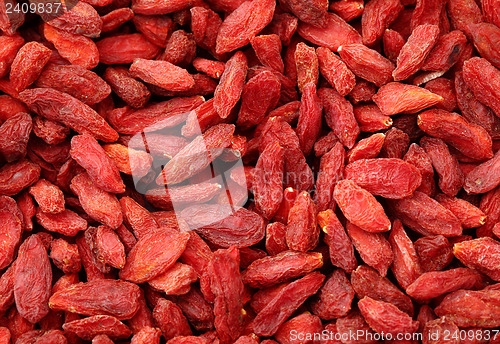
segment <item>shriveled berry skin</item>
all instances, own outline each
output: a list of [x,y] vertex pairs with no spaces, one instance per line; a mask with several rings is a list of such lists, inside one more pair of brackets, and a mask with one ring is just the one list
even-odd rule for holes
[[385,198],[398,199],[407,197],[412,195],[415,190],[421,185],[421,175],[417,168],[407,163],[400,159],[388,158],[380,158],[378,159],[362,159],[348,164],[344,172],[345,178],[353,181],[360,186],[364,188],[372,194],[381,196]]
[[72,0],[63,4],[6,0],[0,3],[0,279],[0,344],[126,344],[295,344],[376,344],[497,343],[499,338],[491,334],[500,324],[500,185],[500,0]]
[[336,184],[334,191],[334,197],[339,207],[348,220],[366,231],[376,233],[390,230],[391,224],[380,203],[375,198],[375,197],[352,181],[348,180],[342,180]]

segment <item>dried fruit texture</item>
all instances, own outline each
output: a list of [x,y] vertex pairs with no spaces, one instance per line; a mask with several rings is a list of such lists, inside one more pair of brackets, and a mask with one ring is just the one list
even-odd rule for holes
[[415,249],[419,257],[419,261],[423,271],[427,272],[432,271],[438,271],[443,270],[450,264],[453,259],[452,245],[444,236],[440,235],[436,236],[429,236],[420,238],[414,242]]
[[296,46],[295,51],[295,55],[294,57],[296,66],[297,74],[297,81],[298,87],[300,92],[303,93],[305,87],[308,83],[312,83],[316,86],[318,84],[319,72],[319,63],[318,58],[315,52],[314,48],[310,47],[303,42],[299,42]]
[[108,67],[105,72],[103,77],[110,86],[113,91],[130,106],[136,108],[141,108],[147,103],[150,97],[150,92],[145,85],[133,78],[125,67],[115,66],[117,67]]
[[9,71],[11,65],[15,58],[18,51],[24,44],[24,39],[19,35],[8,36],[6,35],[1,37],[0,42],[1,43],[0,56],[2,62],[0,64],[0,77],[4,77]]
[[[223,73],[225,68],[225,63],[220,61],[211,60],[199,57],[196,57],[192,62],[194,68],[198,71],[206,74],[212,78],[219,79]],[[258,38],[256,37],[254,40]]]
[[326,19],[328,8],[328,1],[320,0],[316,0],[312,2],[308,2],[303,0],[280,0],[280,4],[285,8],[290,10],[300,21],[316,26],[324,27],[326,23]]
[[394,30],[390,29],[386,29],[383,34],[383,48],[385,56],[392,62],[396,64],[397,58],[402,48],[406,42],[400,33]]
[[494,139],[498,138],[500,129],[500,118],[497,117],[490,108],[478,101],[472,92],[467,86],[463,78],[463,73],[460,72],[455,74],[455,87],[457,99],[457,104],[463,117],[470,122],[482,126],[490,135]]
[[466,176],[464,185],[464,189],[468,194],[472,194],[483,193],[493,190],[500,182],[497,176],[496,170],[500,160],[500,153],[497,152],[493,158],[483,163],[478,165],[471,171]]
[[345,150],[341,143],[336,143],[332,149],[327,153],[321,157],[314,198],[315,202],[316,202],[318,211],[323,211],[329,208],[333,209],[334,205],[333,192],[337,181],[342,180],[345,160]]
[[316,87],[313,83],[307,83],[302,90],[303,93],[300,108],[297,129],[297,135],[299,139],[300,146],[305,156],[309,156],[320,133],[322,121],[322,112],[323,108],[322,103],[317,94]]
[[132,283],[118,280],[106,279],[102,279],[83,283],[77,283],[56,292],[50,298],[49,303],[50,309],[58,311],[66,311],[79,314],[91,316],[102,315],[113,316],[120,320],[129,319],[137,312],[139,305],[140,288]]
[[362,300],[365,297],[369,297],[375,300],[382,301],[393,304],[401,310],[412,316],[413,314],[413,305],[411,299],[393,284],[387,277],[383,277],[374,269],[365,265],[360,265],[351,275],[351,279],[352,287],[356,293],[357,297]]
[[168,295],[182,295],[188,293],[191,287],[191,283],[195,282],[197,280],[198,276],[195,270],[191,266],[177,262],[170,268],[162,274],[156,277],[148,282],[152,287],[165,293]]
[[426,194],[430,196],[434,194],[435,190],[434,174],[434,170],[432,165],[432,161],[426,153],[424,149],[415,143],[412,143],[403,158],[407,162],[415,166],[419,171],[422,178],[422,181],[420,185],[416,190]]
[[16,198],[17,204],[22,215],[23,221],[23,230],[28,231],[33,230],[33,224],[32,217],[36,214],[36,210],[34,202],[32,198],[27,191],[22,191]]
[[91,179],[87,173],[81,173],[72,179],[70,187],[73,192],[78,198],[82,207],[91,218],[104,224],[114,229],[118,228],[122,224],[123,218],[120,205],[115,195],[114,195],[99,188]]
[[349,273],[353,271],[356,267],[358,265],[355,257],[353,244],[347,235],[344,228],[333,211],[329,209],[318,214],[318,223],[325,234],[324,240],[328,246],[331,263]]
[[417,0],[416,6],[411,18],[411,28],[413,31],[417,27],[421,25],[427,24],[438,25],[440,24],[440,19],[445,9],[446,1],[435,1],[421,0]]
[[[488,159],[493,157],[493,153],[490,147],[491,137],[483,127],[472,123],[468,123],[463,117],[455,113],[450,113],[444,110],[439,110],[428,110],[419,114],[418,119],[418,126],[429,135],[439,138],[451,145],[465,155],[473,159],[480,160]],[[460,141],[456,136],[460,132]]]
[[447,318],[458,326],[463,327],[494,327],[498,326],[498,299],[500,292],[496,290],[481,290],[475,291],[463,290],[459,290],[447,295],[435,309],[436,315]]
[[317,246],[319,239],[319,228],[317,227],[316,216],[316,207],[308,192],[304,191],[297,196],[297,197],[292,208],[290,210],[288,217],[286,233],[286,242],[288,247],[292,250],[306,252],[313,249]]
[[343,45],[349,44],[362,43],[361,35],[351,26],[342,19],[341,17],[334,13],[328,12],[326,16],[326,26],[318,26],[307,23],[300,22],[297,28],[298,34],[311,43],[328,48],[331,50],[336,52],[339,47]]
[[417,300],[422,301],[430,300],[439,296],[461,289],[472,289],[481,285],[481,275],[474,270],[463,268],[456,268],[444,271],[434,271],[424,273],[420,276],[411,284],[406,289],[407,294]]
[[433,199],[421,192],[415,191],[412,196],[399,200],[389,201],[390,205],[393,212],[404,224],[413,230],[425,236],[434,235],[442,235],[446,237],[452,237],[462,235],[462,227],[459,219],[450,211]]
[[449,196],[455,196],[464,184],[464,176],[459,166],[458,160],[450,152],[446,144],[441,139],[435,138],[425,137],[420,142],[422,147],[426,152],[432,162],[433,166],[439,177],[439,186],[442,192]]
[[293,312],[300,307],[307,298],[317,292],[323,283],[325,276],[318,272],[314,272],[307,275],[302,278],[288,284],[282,289],[276,295],[257,315],[253,320],[250,325],[254,333],[261,336],[272,336],[278,329]]
[[370,46],[377,42],[383,35],[385,30],[389,28],[390,24],[398,17],[400,12],[403,10],[403,6],[399,0],[372,0],[365,5],[362,17],[362,28],[363,44]]
[[451,24],[454,29],[460,30],[464,33],[470,38],[471,36],[469,26],[471,24],[481,23],[483,20],[483,16],[480,8],[476,2],[471,0],[460,0],[462,1],[447,2],[447,11]]
[[425,60],[438,40],[439,32],[439,28],[435,25],[420,25],[415,28],[400,52],[397,59],[397,68],[391,73],[395,81],[405,80],[415,73],[421,68],[425,61]]
[[217,334],[222,343],[229,343],[235,340],[240,336],[243,326],[241,317],[243,304],[242,299],[244,288],[240,274],[239,265],[239,250],[233,247],[226,250],[217,250],[204,273],[204,277],[208,280],[208,287],[214,299],[214,323]]
[[318,58],[321,75],[327,80],[329,84],[335,88],[340,95],[345,96],[353,89],[356,82],[354,73],[352,72],[342,60],[329,49],[325,47],[319,47],[315,49]]
[[435,105],[443,100],[442,97],[423,88],[411,85],[393,82],[383,86],[378,90],[377,94],[373,96],[373,100],[380,109],[382,113],[389,116],[401,113],[415,113],[427,108]]
[[500,117],[500,103],[498,100],[498,91],[497,86],[500,82],[500,71],[491,64],[490,62],[483,58],[478,57],[474,57],[464,62],[463,67],[463,77],[467,86],[474,94],[477,99],[485,105],[489,107],[494,111],[496,115]]
[[337,48],[341,58],[355,75],[372,83],[379,87],[384,85],[393,80],[392,75],[394,68],[393,63],[374,50],[369,48],[362,44],[347,44]]
[[333,131],[342,144],[348,148],[352,148],[360,131],[354,115],[352,104],[343,97],[336,91],[334,89],[326,88],[320,88],[318,91],[318,95],[323,103],[325,119],[327,124]]
[[147,326],[145,326],[139,331],[135,333],[131,339],[131,344],[144,344],[148,343],[155,344],[159,344],[160,342],[161,335],[162,333],[160,329]]
[[454,334],[460,333],[460,330],[457,326],[452,320],[447,317],[440,317],[442,318],[427,321],[424,325],[422,331],[422,342],[425,343],[447,342],[451,344],[456,343],[463,343],[467,341],[461,340],[456,336],[447,338],[447,333]]
[[453,253],[463,264],[484,274],[497,282],[500,278],[500,270],[496,261],[497,258],[500,252],[500,244],[495,240],[488,237],[481,238],[455,243],[453,249]]
[[356,78],[356,83],[354,87],[348,95],[350,101],[355,105],[361,102],[370,102],[377,91],[377,87],[372,83],[360,78]]
[[307,164],[304,156],[300,148],[300,144],[297,135],[290,125],[284,121],[283,117],[274,117],[269,120],[261,135],[259,142],[259,151],[263,151],[267,145],[277,140],[285,150],[285,174],[284,183],[286,187],[292,187],[298,191],[309,190],[313,187],[314,180],[311,169]]
[[282,47],[282,43],[279,36],[275,34],[271,34],[267,35],[260,35],[252,38],[250,42],[253,49],[257,57],[261,64],[283,74],[284,72],[284,65],[283,60],[281,56]]
[[[120,271],[120,278],[131,281],[135,283],[142,283],[150,280],[163,273],[171,267],[180,256],[184,250],[189,239],[189,234],[185,233],[180,233],[164,228],[154,233],[148,234],[140,239],[129,253],[124,267]],[[168,250],[165,250],[165,242],[171,243]]]
[[164,337],[168,340],[175,337],[180,336],[188,336],[192,334],[191,330],[187,321],[180,308],[172,302],[168,300],[162,299],[160,298],[153,311],[153,317],[156,323],[162,331]]
[[[243,128],[248,128],[259,124],[269,112],[277,106],[280,96],[281,81],[272,72],[264,71],[248,80],[248,81],[243,88],[241,96],[241,106],[238,114],[237,125]],[[264,88],[267,92],[261,92]]]
[[0,194],[10,196],[17,194],[23,189],[31,185],[39,179],[41,169],[40,166],[28,160],[23,159],[12,163],[6,164],[0,168]]
[[393,304],[382,301],[375,300],[368,297],[365,297],[358,302],[358,306],[367,323],[369,324],[372,329],[379,333],[383,332],[386,333],[398,334],[405,333],[413,333],[417,331],[418,327],[418,322],[413,320],[409,315],[400,310]]
[[121,8],[114,10],[101,17],[102,23],[102,27],[101,31],[104,32],[115,31],[113,30],[120,28],[124,24],[132,19],[133,19],[134,15],[133,11],[129,8]]
[[196,54],[196,43],[194,39],[192,33],[187,33],[183,30],[175,30],[171,35],[166,45],[166,49],[160,57],[161,60],[167,61],[173,64],[181,67],[185,67],[189,66],[192,62]]
[[62,143],[70,133],[70,128],[69,128],[58,122],[46,119],[40,116],[36,116],[31,120],[33,121],[32,128],[33,133],[44,141],[48,144],[54,144],[56,145]]
[[213,160],[223,153],[223,149],[230,146],[233,133],[235,129],[235,125],[220,124],[212,127],[203,134],[198,136],[181,150],[166,164],[161,173],[156,179],[157,185],[166,184],[176,184],[183,181],[208,167]]
[[57,90],[68,94],[88,105],[93,105],[102,101],[111,94],[111,89],[108,84],[95,73],[79,66],[73,65],[60,65],[49,63],[44,69],[35,83],[37,87],[44,88],[53,88]]
[[213,183],[200,183],[198,184],[181,186],[177,187],[163,188],[148,190],[145,196],[149,203],[158,208],[166,210],[171,210],[175,208],[180,211],[191,204],[203,203],[208,201],[220,192],[221,184]]
[[311,305],[311,311],[322,319],[329,320],[338,318],[347,315],[347,314],[351,308],[351,304],[354,297],[355,293],[344,271],[340,270],[335,270],[326,280],[323,286],[319,291],[317,297],[318,297]]
[[49,20],[50,25],[63,30],[76,34],[80,34],[89,37],[94,38],[99,36],[103,26],[103,22],[97,11],[90,5],[84,2],[78,2],[69,10],[65,9],[64,13],[56,18]]
[[81,262],[79,254],[77,244],[70,244],[65,240],[60,238],[52,240],[50,247],[50,257],[56,266],[66,274],[75,273],[81,271]]
[[2,241],[0,259],[0,268],[5,270],[15,258],[15,250],[20,240],[23,228],[23,216],[14,199],[7,196],[0,196],[0,218],[3,224],[1,234],[3,239]]
[[0,125],[0,155],[4,157],[7,162],[12,162],[24,158],[27,153],[27,147],[29,138],[33,125],[31,116],[24,112],[20,112],[10,117]]
[[436,107],[443,110],[449,111],[453,111],[457,109],[457,102],[454,82],[452,80],[444,78],[438,78],[428,82],[425,86],[425,88],[434,93],[439,95],[443,97],[443,101],[437,104]]
[[[343,342],[347,344],[374,344],[378,342],[372,338],[375,333],[369,326],[365,321],[362,315],[357,311],[351,311],[347,316],[337,319],[336,324],[336,328],[338,333],[345,338]],[[363,335],[355,339],[349,338],[348,334],[358,330],[363,331]]]
[[117,233],[110,228],[106,226],[99,226],[95,235],[94,242],[95,247],[97,251],[97,259],[103,263],[119,269],[123,268],[125,264],[125,249]]
[[[158,155],[168,154],[170,151],[169,146],[185,145],[185,141],[170,135],[152,134],[148,133],[161,129],[174,127],[186,120],[189,112],[203,103],[203,99],[200,95],[190,97],[176,97],[169,100],[157,103],[153,103],[140,109],[133,109],[126,107],[113,110],[107,115],[107,119],[121,134],[136,134],[142,131],[147,132],[146,137],[147,145],[142,138],[139,140],[137,135],[135,139],[129,139],[129,144],[132,148],[146,150],[146,145],[152,147],[151,152]],[[162,147],[166,152],[158,148]],[[162,141],[158,144],[156,141]]]
[[130,337],[132,333],[130,329],[116,318],[108,315],[97,315],[86,318],[66,322],[63,326],[63,330],[74,333],[84,340],[91,341],[95,336],[102,335],[107,335],[109,338],[114,340],[123,339]]
[[104,191],[112,193],[123,193],[125,188],[117,167],[116,166],[96,140],[91,135],[77,135],[72,138],[71,143],[71,149],[70,153],[72,158],[80,165],[86,169],[92,181],[100,188]]
[[253,173],[253,190],[255,199],[256,209],[265,219],[271,219],[277,212],[281,204],[283,197],[283,184],[284,162],[284,151],[277,141],[273,144],[269,144],[260,155]]
[[226,63],[225,70],[221,77],[218,85],[214,93],[214,106],[220,117],[227,118],[234,107],[240,98],[246,78],[248,66],[246,56],[240,52],[236,52]]
[[141,178],[149,173],[152,163],[153,157],[146,152],[139,150],[132,149],[120,144],[108,144],[102,147],[106,153],[120,172],[130,175],[132,175],[137,178]]
[[52,279],[52,271],[49,258],[47,252],[38,236],[34,235],[27,238],[19,248],[18,257],[15,264],[13,277],[14,281],[14,296],[17,310],[22,317],[32,323],[36,323],[46,316],[49,312],[49,305],[48,303],[51,291]]
[[227,16],[220,27],[217,37],[216,44],[216,50],[217,54],[221,54],[233,51],[244,46],[249,43],[252,38],[266,26],[271,22],[274,12],[276,4],[274,1],[266,0],[258,0],[250,3],[244,2]]
[[368,191],[372,194],[392,199],[399,199],[411,196],[416,189],[420,186],[422,180],[418,169],[414,166],[400,159],[390,158],[381,158],[377,159],[362,159],[348,164],[345,169],[344,173],[344,177],[353,181],[358,185]]
[[389,267],[392,263],[393,259],[393,254],[391,246],[384,235],[380,233],[370,233],[365,231],[349,222],[346,225],[347,232],[356,250],[364,262],[378,271],[381,276],[385,276]]
[[283,223],[279,222],[274,222],[267,225],[266,230],[266,240],[265,244],[267,252],[272,256],[276,255],[281,252],[286,251],[288,248],[285,237],[286,233],[286,227]]
[[114,343],[107,335],[103,334],[95,336],[92,340],[92,344],[112,344]]
[[213,329],[214,323],[213,307],[205,300],[203,295],[197,287],[193,285],[189,292],[186,294],[176,298],[176,302],[195,329],[202,331],[202,330],[207,331]]
[[310,253],[290,251],[285,251],[275,255],[262,258],[253,262],[242,274],[242,279],[244,283],[254,288],[267,288],[305,275],[319,268],[323,265],[323,259],[321,253],[315,252]]
[[36,212],[36,217],[37,221],[41,226],[50,231],[57,232],[66,236],[75,236],[80,231],[84,231],[87,227],[87,221],[71,210],[65,209],[61,212],[56,214],[46,213],[38,209]]
[[497,43],[500,39],[500,29],[495,25],[487,23],[479,23],[477,24],[470,24],[468,27],[470,31],[475,47],[481,56],[489,61],[493,65],[498,68],[500,67],[500,52],[497,47]]
[[422,66],[422,70],[427,71],[435,71],[437,72],[449,70],[459,59],[461,54],[464,50],[467,43],[467,38],[460,30],[455,30],[440,37],[430,52]]
[[63,192],[55,185],[44,179],[39,179],[34,185],[30,187],[29,192],[33,196],[43,212],[56,214],[57,213],[61,213],[64,209],[65,204]]
[[292,339],[295,333],[302,333],[306,339],[302,342],[307,343],[313,343],[313,334],[322,332],[323,328],[320,317],[311,314],[303,313],[291,319],[286,322],[279,328],[274,337],[280,343],[286,344],[290,344],[296,341]]
[[337,183],[334,190],[334,198],[345,217],[352,223],[364,230],[374,233],[382,232],[390,230],[391,224],[381,204],[370,193],[353,182],[349,180],[342,180]]
[[392,247],[394,260],[391,269],[399,284],[404,290],[422,274],[422,271],[414,245],[406,233],[400,220],[395,220],[389,237],[389,241]]
[[454,213],[456,217],[460,220],[463,228],[466,229],[479,227],[484,225],[487,217],[485,213],[475,206],[467,201],[463,199],[452,197],[443,194],[439,194],[434,197],[439,203]]
[[63,31],[45,23],[43,26],[43,35],[48,41],[54,45],[60,55],[72,64],[77,65],[89,70],[94,68],[98,65],[100,57],[98,48],[92,40],[84,36]]
[[41,74],[42,70],[49,60],[51,55],[51,50],[37,42],[29,42],[21,47],[12,63],[10,73],[10,80],[14,88],[18,91],[22,91],[32,84]]
[[347,152],[348,164],[358,160],[363,159],[371,159],[376,157],[380,152],[383,147],[386,135],[382,133],[377,133],[359,141],[352,149]]
[[350,1],[338,1],[330,3],[329,9],[333,12],[340,16],[341,18],[347,22],[351,21],[353,19],[357,18],[363,14],[364,8],[364,2],[361,0],[352,0]]
[[379,108],[374,104],[361,104],[353,106],[353,111],[355,118],[358,123],[360,131],[363,132],[374,132],[390,128],[393,124],[393,120],[388,116],[383,114]]
[[[19,95],[21,100],[25,102],[32,111],[47,119],[62,123],[79,133],[88,133],[92,135],[97,139],[107,142],[117,141],[118,135],[100,115],[91,108],[70,95],[61,92],[51,88],[35,88],[23,91]],[[70,111],[70,115],[66,112]]]
[[107,37],[101,40],[96,43],[99,53],[101,63],[109,65],[114,64],[121,64],[132,63],[136,58],[149,59],[154,58],[160,52],[160,48],[148,40],[145,35],[138,33],[132,33],[134,34],[129,34]]
[[132,76],[141,79],[146,82],[170,91],[184,91],[188,90],[194,86],[194,79],[186,70],[171,63],[166,61],[156,60],[158,61],[136,58],[132,64],[129,70]]
[[210,242],[221,247],[227,247],[234,246],[239,248],[246,247],[256,244],[264,238],[265,232],[264,219],[258,214],[250,210],[240,207],[230,207],[227,205],[194,205],[185,209],[180,213],[180,217],[185,220],[189,227],[196,231],[203,237]]

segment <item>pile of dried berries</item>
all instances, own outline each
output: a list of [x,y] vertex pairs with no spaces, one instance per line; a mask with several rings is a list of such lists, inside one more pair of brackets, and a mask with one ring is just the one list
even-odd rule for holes
[[365,343],[500,343],[500,209],[500,0],[274,0],[106,0],[17,2],[6,0],[0,4],[0,190],[0,344],[126,343],[139,344]]

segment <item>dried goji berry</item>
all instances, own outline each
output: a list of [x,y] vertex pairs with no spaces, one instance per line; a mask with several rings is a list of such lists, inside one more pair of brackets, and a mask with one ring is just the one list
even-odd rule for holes
[[52,271],[48,254],[41,241],[36,235],[32,235],[23,242],[19,249],[18,257],[15,264],[14,271],[14,295],[16,306],[21,316],[32,323],[36,323],[46,316],[49,311],[49,299],[51,291],[52,279]]
[[381,204],[370,193],[354,183],[353,181],[347,180],[342,180],[336,184],[333,195],[339,207],[348,220],[360,228],[369,232],[376,233],[390,230],[391,224]]
[[342,59],[353,73],[359,77],[373,83],[379,87],[393,80],[392,76],[394,69],[394,64],[375,50],[369,48],[361,44],[347,44],[339,47],[338,51]]

